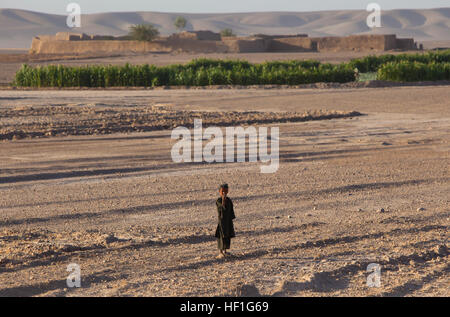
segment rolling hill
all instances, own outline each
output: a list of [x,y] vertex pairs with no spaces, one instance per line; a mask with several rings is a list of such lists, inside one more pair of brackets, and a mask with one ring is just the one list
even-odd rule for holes
[[243,13],[203,14],[184,14],[153,12],[119,12],[90,14],[82,15],[82,28],[69,29],[66,25],[66,16],[15,9],[0,9],[0,48],[28,48],[33,37],[40,34],[54,34],[61,31],[71,31],[79,33],[110,35],[121,35],[126,34],[129,26],[133,24],[146,23],[151,23],[157,26],[163,35],[167,35],[176,31],[172,21],[179,15],[186,17],[188,21],[187,30],[206,30],[219,31],[225,28],[232,28],[237,35],[248,35],[260,33],[269,34],[289,34],[306,33],[310,36],[339,36],[370,33],[396,34],[401,37],[413,37],[419,41],[450,40],[450,6],[449,8],[392,10],[382,12],[382,27],[374,30],[368,28],[365,21],[369,13],[365,11],[348,10],[342,11],[294,12],[265,12]]

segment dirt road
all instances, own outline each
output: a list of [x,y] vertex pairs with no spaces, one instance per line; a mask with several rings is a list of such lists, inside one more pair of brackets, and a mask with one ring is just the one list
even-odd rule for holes
[[[170,154],[172,144],[169,130],[137,133],[36,138],[0,141],[0,296],[76,296],[85,295],[108,296],[205,296],[242,294],[243,285],[254,285],[257,290],[248,295],[293,296],[449,296],[450,152],[450,88],[443,86],[352,89],[262,89],[117,91],[0,91],[0,109],[82,106],[114,108],[143,107],[164,103],[178,110],[225,111],[302,111],[324,109],[342,111],[359,111],[365,115],[350,118],[277,124],[280,129],[280,166],[275,174],[260,174],[260,166],[265,163],[173,163]],[[217,217],[214,205],[218,183],[230,183],[230,196],[235,203],[237,236],[231,244],[233,256],[223,260],[216,259],[216,242],[213,236]],[[79,264],[81,271],[81,288],[67,288],[67,266],[71,263]],[[381,268],[381,287],[367,287],[369,263],[378,263]],[[42,123],[59,114],[42,115]],[[0,118],[1,122],[13,123],[9,118]]]

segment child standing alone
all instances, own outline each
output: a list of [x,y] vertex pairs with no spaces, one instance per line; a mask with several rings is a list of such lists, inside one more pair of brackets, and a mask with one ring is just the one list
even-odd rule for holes
[[235,217],[232,200],[228,196],[228,184],[222,184],[219,188],[219,193],[221,197],[216,200],[216,204],[218,215],[218,223],[216,231],[215,236],[218,240],[219,256],[218,254],[217,258],[222,258],[226,256],[227,252],[226,250],[230,248],[231,238],[235,237],[235,233],[233,224],[233,220]]

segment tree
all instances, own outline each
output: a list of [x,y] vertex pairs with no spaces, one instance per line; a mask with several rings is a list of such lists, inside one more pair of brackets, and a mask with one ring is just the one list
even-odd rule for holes
[[151,24],[141,24],[137,25],[130,26],[130,30],[128,35],[131,39],[139,41],[151,41],[159,35],[159,32],[157,28]]
[[228,28],[223,29],[220,33],[222,35],[220,36],[227,37],[233,37],[237,36],[233,33],[232,29]]
[[181,31],[182,30],[186,27],[187,21],[184,17],[180,16],[178,16],[175,20],[174,24],[177,29],[177,30]]

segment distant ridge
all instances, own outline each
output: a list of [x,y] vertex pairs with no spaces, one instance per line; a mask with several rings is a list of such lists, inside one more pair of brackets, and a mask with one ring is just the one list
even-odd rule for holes
[[[268,34],[289,34],[306,33],[311,36],[343,36],[353,34],[396,34],[400,37],[413,37],[418,41],[450,40],[450,7],[431,9],[409,9],[382,11],[382,28],[372,30],[367,27],[366,20],[369,13],[362,10],[325,11],[309,12],[265,12],[243,13],[203,14],[188,14],[153,12],[123,12],[88,14],[82,16],[82,28],[72,28],[72,32],[107,35],[119,35],[126,34],[130,25],[141,23],[152,23],[157,26],[163,35],[167,35],[176,31],[172,23],[177,15],[183,15],[188,21],[187,29],[220,31],[225,28],[232,28],[237,35],[248,35],[261,33]],[[33,37],[40,34],[54,34],[61,31],[71,31],[66,25],[66,16],[15,9],[0,9],[0,48],[29,48]]]

